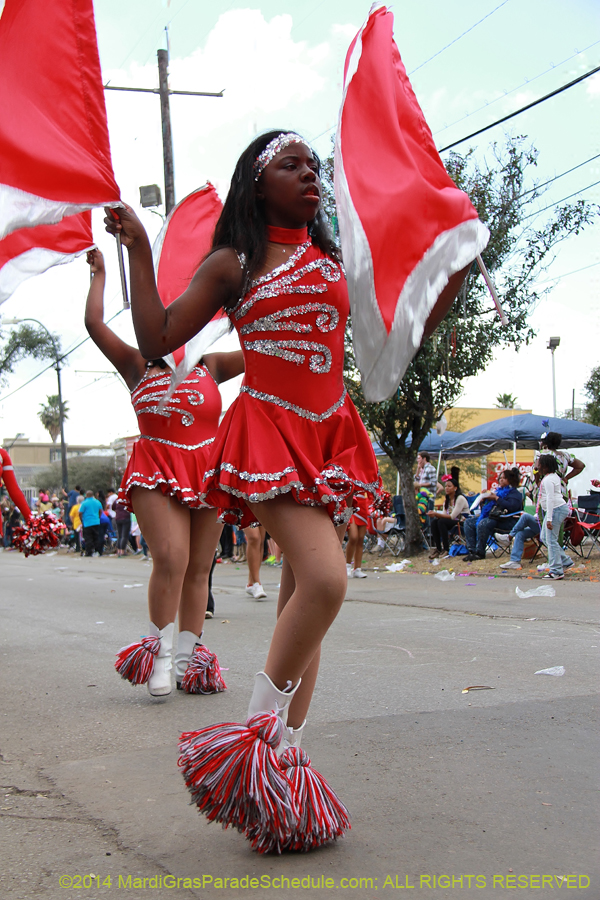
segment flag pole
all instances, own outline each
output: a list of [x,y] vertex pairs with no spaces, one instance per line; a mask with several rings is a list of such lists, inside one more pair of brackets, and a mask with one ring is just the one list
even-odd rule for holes
[[492,280],[480,254],[476,255],[476,261],[492,297],[500,318],[502,325],[506,326],[509,323],[502,308],[496,288]]
[[123,309],[130,309],[125,273],[123,250],[120,233],[117,233],[116,236],[119,268],[123,298]]

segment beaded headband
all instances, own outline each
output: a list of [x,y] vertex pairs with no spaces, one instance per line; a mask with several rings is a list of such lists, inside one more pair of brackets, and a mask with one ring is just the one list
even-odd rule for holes
[[279,152],[292,143],[301,143],[308,147],[306,141],[302,137],[295,133],[282,133],[269,142],[265,149],[259,154],[254,163],[254,180],[257,181],[266,167]]

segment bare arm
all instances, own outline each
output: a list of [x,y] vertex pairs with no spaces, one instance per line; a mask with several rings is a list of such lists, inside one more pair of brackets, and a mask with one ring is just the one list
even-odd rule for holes
[[139,383],[144,371],[145,361],[139,351],[122,340],[104,322],[104,302],[105,272],[103,256],[99,250],[93,250],[88,253],[87,258],[93,276],[88,295],[85,313],[85,325],[90,337],[110,362],[114,365],[131,390]]
[[580,459],[574,458],[571,464],[572,468],[566,476],[564,481],[567,482],[574,477],[575,477],[583,471],[585,467],[585,465]]
[[218,385],[244,373],[244,363],[243,354],[241,350],[238,351],[206,354],[202,360]]
[[160,357],[182,346],[203,328],[222,307],[229,307],[238,299],[242,286],[242,270],[236,254],[232,249],[223,249],[213,254],[201,265],[184,293],[165,310],[157,290],[149,240],[143,226],[130,207],[118,211],[119,221],[115,220],[107,209],[106,230],[113,234],[120,233],[122,242],[128,248],[129,258],[132,316],[140,350],[145,358]]

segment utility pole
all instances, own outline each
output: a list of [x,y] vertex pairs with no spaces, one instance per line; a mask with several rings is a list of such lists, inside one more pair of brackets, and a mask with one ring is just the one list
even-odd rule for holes
[[167,216],[175,204],[174,175],[174,164],[169,99],[171,95],[197,96],[222,98],[224,92],[206,92],[170,90],[168,84],[168,69],[169,55],[168,50],[160,49],[157,53],[158,60],[159,82],[159,88],[140,88],[115,86],[108,84],[104,85],[104,90],[111,90],[159,94],[161,107],[165,197],[165,208]]
[[165,192],[165,209],[167,216],[175,204],[174,173],[174,166],[169,99],[168,74],[168,51],[159,49],[157,53],[159,76],[159,85],[162,127],[163,155]]

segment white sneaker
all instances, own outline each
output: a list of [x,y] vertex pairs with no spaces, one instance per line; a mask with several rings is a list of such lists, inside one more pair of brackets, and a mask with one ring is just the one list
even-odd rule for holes
[[550,567],[548,563],[546,563],[537,566],[537,571],[540,572],[546,572],[550,571]]
[[256,600],[259,600],[267,598],[267,595],[264,590],[262,586],[258,581],[252,585],[246,587],[246,592]]
[[347,576],[350,577],[352,577],[353,568],[352,564],[348,563],[346,563]]
[[357,578],[368,578],[367,574],[362,572],[361,568],[357,568],[352,571],[352,577]]
[[506,533],[495,533],[494,536],[495,540],[499,543],[506,544],[510,543],[510,536]]
[[519,570],[523,568],[520,563],[511,560],[504,563],[500,565],[500,569],[514,569]]

